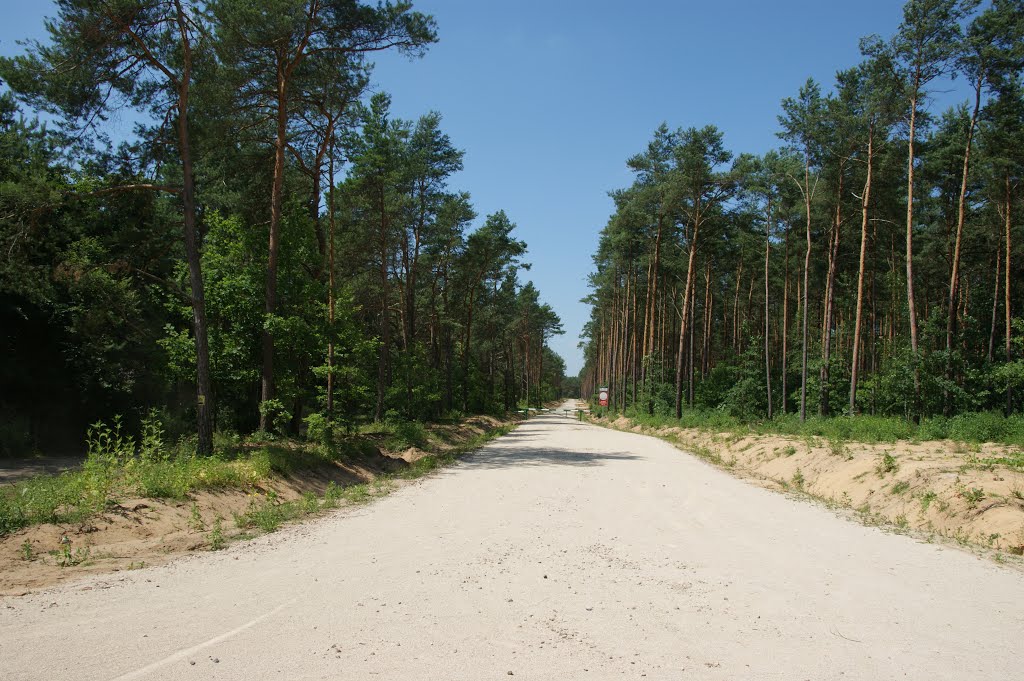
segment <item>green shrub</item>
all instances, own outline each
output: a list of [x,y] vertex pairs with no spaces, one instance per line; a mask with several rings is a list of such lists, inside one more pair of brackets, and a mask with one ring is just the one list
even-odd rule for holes
[[261,416],[265,418],[270,429],[270,433],[279,435],[284,433],[291,420],[291,414],[280,400],[274,399],[264,401],[259,404],[259,411]]
[[330,444],[333,438],[333,427],[326,415],[319,413],[311,413],[303,419],[307,426],[306,433],[307,440],[323,444]]
[[881,478],[890,473],[894,473],[899,470],[899,465],[895,457],[890,452],[884,452],[881,456],[879,461],[875,469],[876,474]]
[[412,447],[423,448],[428,444],[427,432],[424,424],[418,421],[394,421],[387,424],[391,434],[387,441],[386,445],[389,450],[396,451],[408,449]]
[[795,487],[799,490],[802,490],[806,482],[805,477],[800,469],[798,468],[792,477],[791,481],[794,487]]
[[223,549],[226,545],[226,539],[223,532],[222,521],[221,517],[217,517],[214,522],[211,530],[208,536],[209,545],[211,550],[216,551]]
[[970,490],[964,489],[961,493],[969,508],[973,509],[985,496],[984,490],[980,488],[971,488]]
[[969,442],[997,442],[1011,444],[1024,444],[1024,420],[1019,416],[1007,418],[996,412],[978,412],[958,415],[949,420],[949,438]]

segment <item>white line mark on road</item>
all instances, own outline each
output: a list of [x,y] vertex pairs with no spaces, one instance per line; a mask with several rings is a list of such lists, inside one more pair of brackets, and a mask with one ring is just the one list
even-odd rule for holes
[[228,639],[254,626],[260,622],[274,615],[293,603],[296,599],[291,599],[268,612],[236,628],[189,648],[184,649],[144,667],[117,677],[112,681],[126,681],[139,678],[165,665],[187,657],[203,649]]

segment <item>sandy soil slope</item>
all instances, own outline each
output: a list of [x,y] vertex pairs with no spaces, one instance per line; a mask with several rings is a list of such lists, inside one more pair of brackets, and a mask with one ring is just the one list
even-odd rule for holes
[[1015,448],[993,444],[975,445],[946,441],[879,443],[831,442],[822,438],[799,438],[769,435],[743,435],[704,432],[696,429],[640,427],[622,417],[609,424],[616,428],[665,438],[685,451],[695,452],[741,476],[769,483],[774,487],[799,491],[836,506],[855,510],[865,522],[912,530],[1000,552],[1008,561],[1024,554],[1024,471],[1002,463],[1021,456]]
[[[237,527],[234,517],[266,502],[269,494],[279,501],[294,501],[307,492],[322,497],[330,483],[345,487],[369,482],[369,495],[379,495],[407,482],[400,479],[381,479],[399,474],[428,452],[413,448],[394,452],[372,446],[367,450],[336,461],[324,461],[320,466],[255,482],[243,488],[226,488],[193,492],[187,500],[121,497],[117,504],[79,523],[34,525],[0,538],[0,595],[19,595],[59,583],[80,579],[82,575],[116,572],[163,564],[186,553],[209,550],[211,533],[218,522],[225,542],[247,538],[259,532]],[[441,453],[498,427],[504,422],[489,416],[476,416],[457,423],[429,425],[432,451]],[[44,460],[42,471],[36,469],[37,462],[0,461],[0,484],[26,475],[81,466],[80,460]],[[59,565],[64,543],[80,563],[70,568]],[[278,446],[285,451],[296,443],[282,441]],[[30,547],[32,560],[25,560],[25,545]]]

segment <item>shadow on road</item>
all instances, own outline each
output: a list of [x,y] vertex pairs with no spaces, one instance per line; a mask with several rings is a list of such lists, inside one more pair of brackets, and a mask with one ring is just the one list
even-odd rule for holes
[[[513,444],[505,445],[506,439],[512,436],[506,436],[498,445],[490,447],[468,457],[462,462],[463,466],[481,469],[494,469],[510,467],[539,466],[565,466],[586,467],[603,465],[610,461],[621,461],[638,460],[643,458],[628,452],[591,452]],[[527,434],[524,439],[534,439]]]

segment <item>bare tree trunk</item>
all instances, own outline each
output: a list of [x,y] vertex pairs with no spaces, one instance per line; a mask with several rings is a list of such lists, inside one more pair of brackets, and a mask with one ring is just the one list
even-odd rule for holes
[[996,245],[997,243],[997,250],[995,258],[995,274],[993,292],[993,300],[989,342],[988,344],[987,361],[991,364],[994,360],[994,349],[997,325],[1001,267],[1002,253],[1002,240],[997,233]]
[[[646,395],[648,386],[647,367],[647,358],[654,350],[654,326],[655,322],[657,285],[663,222],[663,217],[658,217],[654,256],[649,267],[649,273],[647,295],[647,302],[645,306],[645,319],[644,338],[641,361],[641,375],[645,393]],[[653,396],[649,394],[648,407],[648,413],[653,414],[654,407]]]
[[770,359],[770,300],[769,267],[770,261],[771,229],[773,218],[772,203],[769,197],[767,209],[766,234],[764,268],[764,289],[765,293],[764,316],[764,335],[765,369],[767,396],[767,416],[770,421],[773,415],[771,366]]
[[475,291],[470,293],[467,311],[467,319],[462,361],[463,376],[462,393],[463,412],[468,414],[468,389],[469,379],[470,349]]
[[[265,304],[264,311],[268,321],[276,313],[277,299],[277,277],[279,246],[279,235],[282,205],[285,151],[287,139],[287,79],[283,65],[279,63],[278,67],[276,97],[277,102],[273,176],[271,198],[271,213],[269,229],[268,260],[265,284]],[[262,333],[262,350],[261,403],[274,399],[274,343],[272,333],[264,326]],[[260,413],[260,430],[266,430],[268,425],[268,413],[261,408]]]
[[743,267],[742,254],[741,256],[737,270],[735,291],[734,294],[734,299],[732,327],[732,345],[735,352],[738,352],[739,342],[739,331],[738,308],[739,295],[741,284]]
[[329,232],[327,240],[328,244],[328,309],[329,335],[327,365],[328,370],[327,381],[327,403],[326,407],[328,423],[333,424],[334,400],[334,329],[336,312],[335,289],[335,209],[334,198],[335,178],[333,139],[330,148],[328,163],[329,169],[328,206],[328,226]]
[[[952,355],[957,323],[957,295],[959,284],[959,266],[961,257],[962,237],[966,213],[966,195],[969,176],[971,149],[980,106],[983,77],[979,76],[975,83],[975,101],[966,142],[962,171],[961,185],[958,200],[958,214],[950,278],[947,317],[946,340],[946,376],[948,383],[954,380]],[[951,390],[947,387],[944,391],[944,415],[948,417],[952,415],[953,407]]]
[[844,162],[840,162],[838,186],[838,195],[835,214],[834,231],[830,246],[825,298],[822,340],[822,364],[819,374],[819,413],[823,416],[828,416],[830,412],[829,387],[830,373],[831,341],[834,311],[835,287],[835,278],[838,265],[838,252],[840,240],[842,219],[841,215],[843,182],[843,172]]
[[[870,291],[870,346],[869,353],[870,359],[868,363],[872,376],[877,370],[877,355],[878,319],[876,289],[877,253],[878,247],[877,224],[873,224],[871,242],[872,249]],[[875,399],[877,391],[872,389],[871,398],[871,414],[875,415]]]
[[688,405],[692,410],[694,403],[694,329],[695,322],[694,313],[696,295],[695,291],[695,287],[691,287],[691,291],[690,295],[691,299],[689,306],[690,310],[688,317],[688,378],[687,382],[688,398]]
[[703,341],[701,367],[702,378],[707,376],[709,364],[710,334],[711,317],[713,298],[712,298],[710,285],[711,275],[711,264],[708,258],[705,268],[705,293],[704,302],[703,333]]
[[808,328],[809,308],[808,304],[809,272],[812,242],[811,231],[811,197],[809,177],[809,162],[805,162],[805,175],[804,192],[806,216],[806,249],[804,266],[803,287],[802,349],[801,387],[800,422],[806,421],[806,405],[808,362]]
[[782,348],[781,387],[781,409],[783,414],[788,413],[787,373],[788,369],[788,306],[790,286],[789,255],[789,234],[790,228],[788,223],[785,228],[784,244],[784,286],[783,309]]
[[176,20],[183,47],[183,69],[178,84],[177,119],[176,125],[183,175],[183,188],[182,192],[183,212],[184,245],[189,274],[197,375],[197,452],[202,455],[212,454],[213,424],[213,412],[209,346],[205,313],[205,297],[196,215],[195,188],[188,114],[192,60],[191,48],[184,9],[179,0],[175,0]]
[[637,343],[639,334],[636,332],[638,319],[637,314],[637,290],[638,286],[636,280],[637,274],[634,274],[633,294],[631,310],[633,317],[633,323],[632,325],[634,330],[631,341],[632,394],[632,406],[636,406],[638,399],[638,385],[641,381],[642,373],[638,367],[639,361]]
[[[1012,188],[1009,171],[1005,176],[1005,204],[1004,225],[1005,229],[1004,264],[1004,299],[1005,331],[1005,361],[1009,363],[1012,359],[1012,350],[1011,335],[1012,327],[1011,284],[1011,262],[1012,244],[1011,237],[1012,215]],[[1013,411],[1013,396],[1011,387],[1008,383],[1006,391],[1006,415],[1009,416]]]
[[631,274],[632,262],[624,274],[624,290],[621,282],[619,288],[621,295],[617,312],[620,320],[619,329],[619,351],[616,369],[618,380],[618,391],[613,396],[613,402],[617,409],[624,412],[627,404],[629,380],[629,373],[630,335],[632,331],[629,304],[631,296]]
[[679,351],[677,355],[675,409],[676,419],[681,418],[682,408],[683,357],[687,331],[687,326],[694,282],[694,274],[695,258],[700,225],[700,219],[699,214],[694,220],[693,232],[690,239],[687,272],[683,296],[683,306],[681,312]]
[[849,398],[849,413],[852,417],[856,412],[856,399],[860,362],[861,324],[863,308],[866,250],[868,234],[868,216],[873,168],[873,147],[874,125],[869,127],[868,137],[867,166],[866,177],[862,199],[862,214],[861,237],[858,274],[857,296],[851,364],[851,380]]
[[380,422],[384,415],[384,401],[389,375],[391,332],[390,315],[390,302],[388,272],[389,243],[388,236],[388,223],[384,196],[381,188],[379,199],[380,220],[379,225],[380,230],[378,243],[380,262],[379,271],[381,291],[381,344],[378,362],[378,369],[376,399],[374,414],[374,420]]
[[911,346],[914,364],[915,403],[913,410],[913,420],[918,423],[920,419],[920,378],[917,318],[915,303],[913,269],[913,236],[914,162],[916,122],[917,93],[920,86],[919,75],[915,74],[913,90],[914,94],[911,99],[908,145],[908,171],[907,194],[906,227],[906,270],[908,311],[911,339]]

